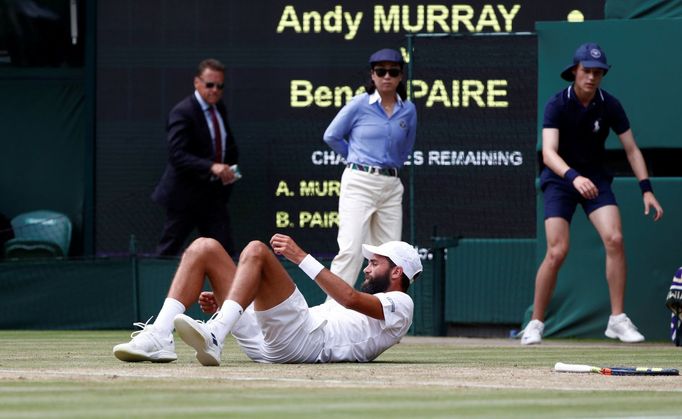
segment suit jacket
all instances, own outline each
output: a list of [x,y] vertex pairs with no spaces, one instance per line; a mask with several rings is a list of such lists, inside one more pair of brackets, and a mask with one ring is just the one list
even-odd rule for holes
[[[205,116],[196,97],[192,94],[181,101],[170,111],[167,124],[168,162],[160,181],[152,194],[152,200],[166,207],[181,210],[196,205],[212,202],[227,203],[232,189],[232,185],[224,185],[218,180],[211,180],[212,176],[210,168],[214,161],[213,142]],[[223,120],[227,133],[225,150],[223,162],[232,165],[238,163],[238,150],[227,119],[226,108],[222,100],[215,105]]]

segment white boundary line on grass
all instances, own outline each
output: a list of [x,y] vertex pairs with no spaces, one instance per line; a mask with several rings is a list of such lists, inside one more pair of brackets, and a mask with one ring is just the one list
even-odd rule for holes
[[[47,375],[65,378],[74,377],[96,377],[108,379],[125,378],[148,379],[187,378],[200,380],[204,379],[213,380],[243,382],[275,382],[333,386],[354,387],[376,387],[376,381],[342,380],[303,378],[263,377],[237,376],[237,377],[209,375],[194,375],[190,377],[182,377],[177,374],[166,373],[160,374],[136,373],[104,371],[100,372],[82,372],[51,370],[22,370],[0,369],[0,379],[40,379]],[[536,387],[525,386],[466,383],[456,380],[450,381],[411,381],[405,386],[414,387],[441,387],[464,388],[498,389],[532,390]],[[639,388],[605,388],[601,386],[588,387],[584,384],[580,386],[553,386],[552,390],[583,392],[606,391],[613,391],[640,392],[644,391],[682,393],[682,389],[672,386],[664,389],[651,388],[647,389]],[[668,380],[673,377],[636,377],[640,379],[651,380]],[[594,376],[609,380],[621,380],[625,377]],[[400,386],[397,382],[393,384]]]

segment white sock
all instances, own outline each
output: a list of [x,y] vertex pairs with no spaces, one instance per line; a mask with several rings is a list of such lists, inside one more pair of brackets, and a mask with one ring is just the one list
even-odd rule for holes
[[614,321],[618,321],[622,320],[625,316],[625,313],[621,313],[617,315],[610,315],[610,320]]
[[163,305],[154,322],[154,328],[164,337],[170,334],[174,328],[173,321],[176,315],[184,313],[186,309],[184,305],[176,299],[170,298],[166,298]]
[[232,300],[225,300],[217,316],[213,320],[214,333],[221,343],[223,342],[227,334],[230,332],[234,325],[239,319],[244,311],[240,304]]

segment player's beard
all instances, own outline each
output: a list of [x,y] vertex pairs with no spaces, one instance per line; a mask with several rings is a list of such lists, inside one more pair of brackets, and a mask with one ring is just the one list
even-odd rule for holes
[[361,287],[361,291],[371,294],[375,294],[377,293],[384,292],[388,289],[390,282],[390,271],[387,271],[383,274],[379,275],[372,278],[367,275],[365,276],[365,280]]

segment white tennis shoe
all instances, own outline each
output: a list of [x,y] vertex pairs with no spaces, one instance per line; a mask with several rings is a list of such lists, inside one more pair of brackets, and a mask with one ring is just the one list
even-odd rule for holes
[[623,342],[630,343],[644,342],[645,338],[641,333],[638,332],[637,328],[627,316],[624,312],[616,316],[610,316],[605,334],[608,337],[614,339],[618,339]]
[[195,320],[184,314],[179,314],[174,319],[174,323],[175,329],[182,340],[190,346],[194,348],[196,352],[196,357],[203,366],[219,366],[220,364],[222,349],[222,344],[217,338],[211,326],[211,320],[205,323],[199,320]]
[[117,345],[113,348],[113,355],[121,361],[130,362],[148,361],[162,363],[175,361],[177,357],[172,333],[167,336],[161,336],[155,328],[153,324],[148,324],[151,318],[145,323],[138,322],[133,325],[142,329],[132,333],[130,342]]
[[538,344],[542,342],[542,338],[544,330],[544,323],[538,320],[531,320],[526,326],[522,333],[521,344],[524,345]]

